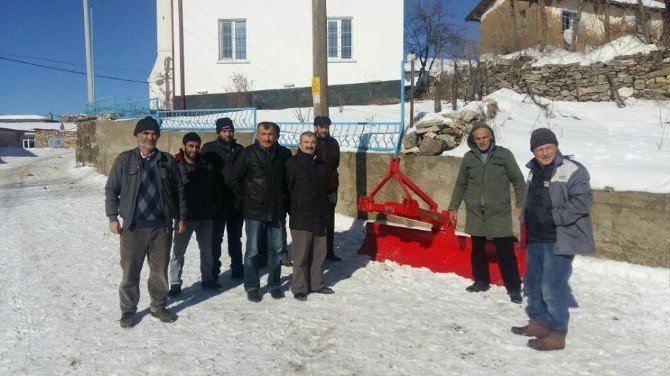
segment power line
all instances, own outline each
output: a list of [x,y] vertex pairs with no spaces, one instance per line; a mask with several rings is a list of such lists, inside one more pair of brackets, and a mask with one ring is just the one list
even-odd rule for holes
[[[5,53],[0,50],[0,55],[2,55],[17,58],[24,58],[37,60],[39,61],[54,62],[67,65],[79,67],[85,67],[85,64],[65,61],[34,56],[20,55]],[[103,65],[95,65],[95,67],[101,69],[110,70],[123,71],[131,73],[138,73],[147,75],[150,73],[144,70],[128,68],[122,68],[114,67]]]
[[[43,68],[72,73],[83,75],[86,75],[86,72],[81,72],[68,69],[60,68],[39,64],[24,61],[2,57],[0,57],[0,60],[2,60],[24,64]],[[113,80],[137,83],[148,84],[148,81],[143,81],[127,79],[96,74],[95,77],[108,79]]]

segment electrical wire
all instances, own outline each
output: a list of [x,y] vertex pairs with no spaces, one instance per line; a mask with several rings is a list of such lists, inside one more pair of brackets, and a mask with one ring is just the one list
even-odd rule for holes
[[[87,72],[81,72],[73,70],[55,67],[34,63],[24,61],[20,60],[7,58],[3,57],[0,57],[0,60],[2,60],[34,66],[49,69],[71,73],[82,75],[87,75]],[[148,81],[143,81],[121,78],[108,76],[95,74],[95,77],[113,80],[120,81],[136,83],[148,84]]]
[[[78,67],[85,67],[85,64],[79,63],[75,63],[71,62],[39,57],[32,56],[11,54],[0,51],[0,55],[2,55],[14,58],[23,58],[37,60],[39,61],[52,62]],[[96,63],[95,67],[96,69],[109,70],[122,71],[132,73],[137,73],[147,75],[150,73],[144,70],[128,68],[121,68],[102,65],[97,65]]]

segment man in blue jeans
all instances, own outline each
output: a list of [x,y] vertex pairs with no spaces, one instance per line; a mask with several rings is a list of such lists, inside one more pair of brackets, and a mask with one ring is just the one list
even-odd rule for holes
[[595,250],[595,246],[590,215],[590,210],[594,202],[588,170],[577,162],[561,154],[559,150],[557,137],[549,128],[538,128],[531,133],[530,147],[535,157],[526,166],[530,169],[525,197],[522,222],[525,226],[525,234],[527,245],[527,268],[524,280],[524,290],[528,302],[526,310],[529,320],[527,325],[520,327],[512,327],[512,333],[538,338],[528,340],[528,346],[536,350],[544,351],[564,349],[568,329],[569,313],[569,289],[568,282],[571,274],[574,255],[590,253]]
[[268,257],[268,288],[273,299],[283,299],[284,294],[280,287],[282,240],[282,229],[281,220],[285,217],[288,204],[288,195],[286,183],[285,163],[291,156],[291,152],[276,142],[279,132],[278,124],[270,122],[262,122],[257,126],[256,142],[241,151],[235,165],[234,187],[236,196],[241,201],[240,205],[245,222],[246,240],[246,248],[244,258],[244,285],[248,300],[255,302],[261,302],[259,272],[259,243],[261,238],[266,240]]

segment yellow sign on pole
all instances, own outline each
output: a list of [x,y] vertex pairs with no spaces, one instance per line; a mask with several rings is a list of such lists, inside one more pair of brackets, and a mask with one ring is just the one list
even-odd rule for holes
[[313,77],[312,80],[312,95],[320,95],[321,91],[320,77]]

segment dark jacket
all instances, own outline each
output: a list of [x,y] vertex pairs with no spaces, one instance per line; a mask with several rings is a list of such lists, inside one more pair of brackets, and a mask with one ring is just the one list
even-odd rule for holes
[[326,180],[326,193],[331,194],[329,193],[337,192],[339,185],[339,175],[337,170],[340,162],[340,149],[338,141],[331,136],[325,139],[317,137],[316,155],[320,157],[323,161],[325,166]]
[[[595,244],[590,213],[594,202],[594,198],[590,184],[590,176],[586,168],[579,163],[564,156],[559,151],[555,161],[555,170],[550,180],[549,191],[552,207],[550,214],[556,227],[556,242],[554,248],[554,254],[570,255],[590,253],[595,251]],[[526,165],[531,171],[528,177],[528,182],[532,181],[533,175],[533,160]],[[524,208],[527,203],[524,199]]]
[[289,223],[290,228],[296,230],[310,231],[319,236],[325,236],[326,222],[327,224],[330,204],[326,190],[326,175],[324,162],[319,156],[306,154],[299,150],[296,155],[290,158],[286,164],[287,182],[290,200]]
[[[115,159],[105,187],[105,209],[107,217],[114,221],[119,214],[124,220],[124,228],[133,228],[133,220],[136,207],[138,194],[142,180],[142,158],[138,147],[122,153]],[[159,190],[161,210],[165,217],[165,225],[171,228],[173,219],[186,219],[186,204],[183,187],[177,163],[170,154],[156,149],[157,167],[159,171],[158,177],[160,178]]]
[[211,219],[220,204],[220,200],[219,172],[214,165],[208,162],[200,155],[195,163],[191,164],[187,162],[181,149],[175,156],[181,175],[185,195],[187,211],[186,219]]
[[291,152],[286,148],[276,143],[271,151],[264,150],[255,142],[241,151],[235,163],[235,176],[233,185],[241,207],[242,213],[245,218],[260,221],[278,221],[285,217],[288,206],[288,194],[286,184],[285,162],[291,157]]
[[516,205],[520,207],[522,202],[525,186],[523,175],[512,153],[508,149],[495,145],[495,137],[492,138],[491,144],[485,164],[482,162],[481,153],[474,142],[473,131],[478,128],[473,128],[468,137],[468,144],[471,150],[464,155],[460,168],[448,210],[457,210],[463,200],[465,201],[466,209],[466,219],[465,232],[473,236],[498,237],[513,236],[511,213],[510,183],[514,186]]
[[213,141],[205,143],[201,150],[204,158],[208,163],[212,163],[219,172],[219,184],[221,191],[219,196],[220,202],[219,208],[225,210],[233,208],[238,200],[235,196],[234,190],[232,186],[233,182],[234,167],[235,161],[242,150],[243,146],[239,144],[234,140],[229,144],[225,143],[218,137]]

